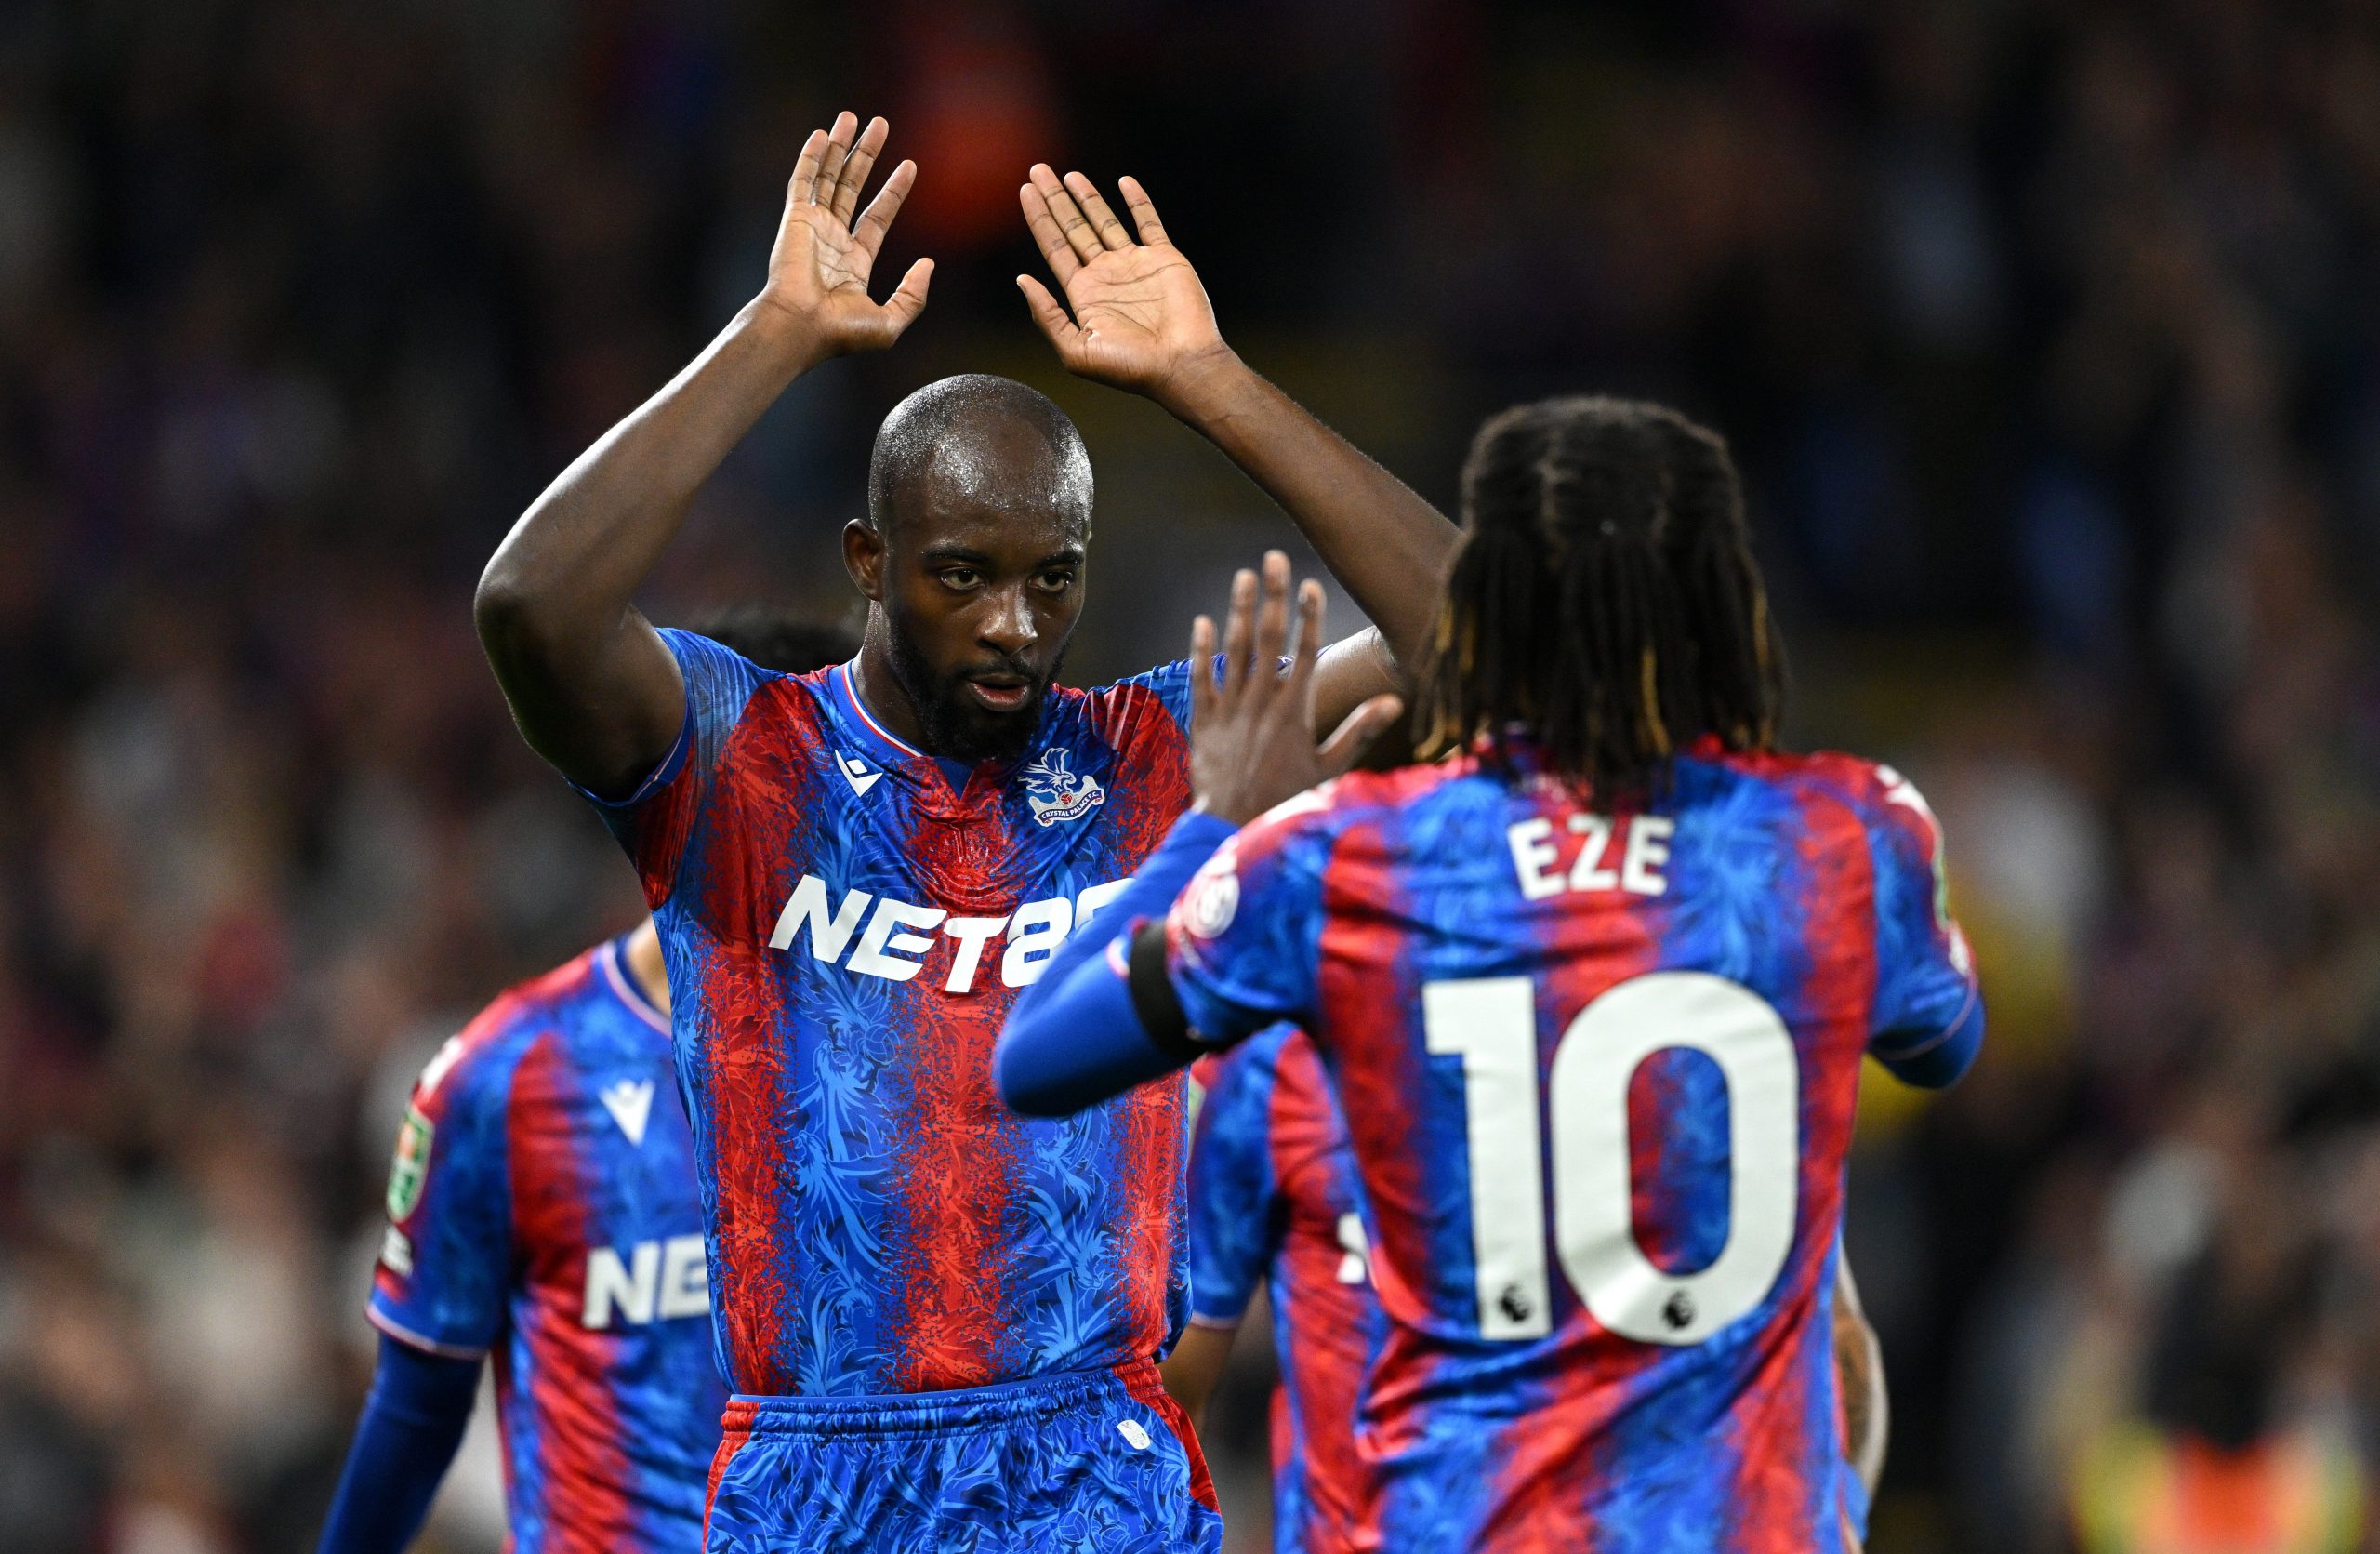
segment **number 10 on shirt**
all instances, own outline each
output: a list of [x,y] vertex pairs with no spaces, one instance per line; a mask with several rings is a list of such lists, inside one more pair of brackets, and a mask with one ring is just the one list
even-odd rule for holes
[[[1527,976],[1435,981],[1422,988],[1428,1051],[1462,1058],[1479,1327],[1483,1338],[1521,1340],[1546,1335],[1552,1326],[1540,1114],[1550,1122],[1554,1246],[1572,1288],[1600,1324],[1630,1339],[1673,1347],[1699,1344],[1758,1306],[1775,1283],[1792,1243],[1797,1215],[1800,1075],[1795,1047],[1778,1011],[1747,987],[1703,972],[1660,972],[1632,978],[1606,990],[1570,1020],[1556,1046],[1540,1109],[1535,985]],[[1637,1065],[1669,1047],[1698,1051],[1715,1062],[1727,1085],[1729,1123],[1728,1237],[1714,1261],[1693,1274],[1668,1274],[1646,1258],[1635,1237],[1631,1193],[1628,1088]]]

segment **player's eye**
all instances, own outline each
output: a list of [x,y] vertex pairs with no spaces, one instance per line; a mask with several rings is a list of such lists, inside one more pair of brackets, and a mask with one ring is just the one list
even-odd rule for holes
[[968,591],[976,587],[981,581],[981,574],[975,569],[969,567],[955,567],[945,569],[938,575],[940,581],[955,591]]
[[1074,572],[1069,569],[1051,569],[1039,574],[1036,584],[1048,592],[1062,593],[1072,587],[1076,579]]

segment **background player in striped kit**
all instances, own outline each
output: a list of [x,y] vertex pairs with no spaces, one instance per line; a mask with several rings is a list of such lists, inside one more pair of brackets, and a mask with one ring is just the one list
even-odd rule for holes
[[[651,921],[509,992],[441,1049],[415,1088],[390,1172],[388,1227],[367,1314],[383,1334],[377,1373],[321,1542],[322,1554],[391,1554],[409,1546],[464,1433],[484,1356],[494,1355],[511,1544],[517,1554],[683,1549],[698,1546],[704,1490],[726,1392],[713,1363],[691,1140],[669,1059],[668,992]],[[801,673],[842,659],[856,646],[851,633],[750,606],[710,617],[698,629],[760,665]]]
[[[1047,399],[1003,379],[950,379],[910,396],[879,432],[866,516],[843,531],[844,563],[871,611],[860,655],[825,677],[776,678],[694,634],[654,631],[629,602],[706,477],[794,377],[832,353],[890,345],[925,305],[925,261],[880,305],[866,290],[877,248],[916,172],[903,163],[863,213],[857,200],[887,132],[846,114],[802,149],[763,291],[677,379],[594,445],[535,503],[491,562],[477,600],[483,640],[526,738],[600,804],[636,866],[663,937],[703,1195],[721,1366],[734,1388],[707,1530],[711,1548],[1210,1546],[1218,1529],[1202,1458],[1154,1369],[1179,1320],[1183,1116],[1178,1082],[1064,1122],[1027,1122],[1001,1106],[989,1082],[990,1049],[1009,1003],[1076,923],[1093,913],[1187,804],[1187,668],[1180,663],[1091,694],[1053,684],[1081,604],[1092,483],[1080,435]],[[1151,396],[1212,439],[1285,505],[1400,654],[1421,651],[1452,531],[1441,516],[1245,367],[1223,344],[1197,276],[1132,183],[1137,241],[1089,186],[1038,166],[1020,196],[1067,303],[1025,282],[1035,316],[1071,369]],[[1385,656],[1367,638],[1325,671],[1325,707],[1347,714],[1390,680]],[[1374,703],[1343,732],[1353,743],[1380,719]]]
[[[1865,1053],[1921,1085],[1954,1081],[1980,1044],[1982,1011],[1964,940],[1944,911],[1938,833],[1923,800],[1890,770],[1839,755],[1785,755],[1774,748],[1781,681],[1732,463],[1717,436],[1658,406],[1566,399],[1510,410],[1483,428],[1465,469],[1465,538],[1450,578],[1424,712],[1454,759],[1331,782],[1302,724],[1321,603],[1312,586],[1292,674],[1235,671],[1222,690],[1199,682],[1198,807],[1011,1024],[999,1060],[1004,1092],[1022,1107],[1062,1110],[1161,1066],[1294,1019],[1330,1064],[1378,1235],[1372,1267],[1391,1327],[1367,1385],[1363,1449],[1378,1474],[1357,1546],[1418,1550],[1840,1551],[1861,1539],[1867,1496],[1845,1452],[1831,1313],[1851,1111]],[[1274,557],[1257,658],[1282,637],[1288,569]],[[1161,929],[1134,919],[1203,861]],[[1246,662],[1244,587],[1228,654]],[[1295,793],[1235,838],[1231,826]]]

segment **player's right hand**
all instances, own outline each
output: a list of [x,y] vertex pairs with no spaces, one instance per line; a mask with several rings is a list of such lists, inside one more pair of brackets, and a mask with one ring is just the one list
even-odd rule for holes
[[1216,636],[1213,620],[1202,614],[1194,624],[1191,663],[1193,714],[1191,770],[1195,808],[1242,825],[1276,805],[1351,768],[1369,742],[1402,711],[1396,696],[1375,696],[1359,706],[1318,746],[1314,739],[1314,672],[1323,640],[1324,593],[1311,578],[1297,591],[1298,638],[1282,670],[1289,610],[1290,571],[1286,554],[1275,550],[1264,556],[1262,579],[1245,568],[1235,576],[1220,675],[1214,661]]
[[813,130],[804,144],[790,179],[784,217],[769,259],[768,279],[758,301],[782,311],[822,355],[887,348],[924,310],[933,261],[926,258],[915,262],[889,299],[879,305],[867,293],[871,272],[885,236],[916,178],[915,163],[905,160],[894,168],[864,211],[858,211],[859,195],[887,138],[889,127],[883,117],[872,118],[862,132],[855,115],[846,111],[837,117],[831,130]]

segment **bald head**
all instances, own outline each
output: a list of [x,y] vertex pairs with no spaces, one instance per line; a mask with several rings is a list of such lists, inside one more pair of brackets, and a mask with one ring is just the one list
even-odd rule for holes
[[875,439],[869,475],[868,521],[881,534],[907,513],[938,507],[1062,517],[1087,533],[1092,507],[1092,475],[1083,439],[1068,417],[1047,396],[1013,379],[982,373],[947,377],[912,392],[887,416]]

